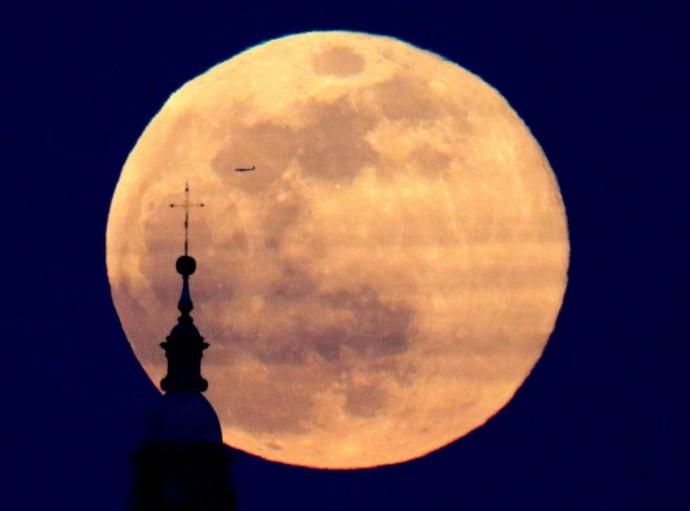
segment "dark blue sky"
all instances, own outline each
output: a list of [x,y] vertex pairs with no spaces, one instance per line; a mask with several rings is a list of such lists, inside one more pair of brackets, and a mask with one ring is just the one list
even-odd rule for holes
[[131,476],[129,457],[142,433],[142,421],[156,393],[128,347],[111,302],[105,270],[105,228],[110,198],[125,158],[146,124],[175,89],[209,67],[256,43],[282,35],[314,29],[347,29],[392,35],[454,60],[496,86],[529,125],[557,173],[569,218],[572,250],[569,286],[556,330],[539,364],[511,403],[485,427],[424,459],[386,468],[352,472],[322,472],[277,465],[238,453],[234,470],[242,510],[287,509],[563,510],[678,509],[689,507],[688,362],[688,193],[690,10],[662,2],[606,2],[607,7],[553,1],[543,6],[522,3],[401,1],[320,3],[255,1],[205,4],[94,2],[84,6],[52,3],[3,8],[0,17],[0,122],[3,222],[2,351],[3,379],[1,480],[0,505],[3,509],[122,509]]

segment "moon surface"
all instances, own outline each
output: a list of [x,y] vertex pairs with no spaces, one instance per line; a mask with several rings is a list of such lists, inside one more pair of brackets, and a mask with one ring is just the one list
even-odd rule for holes
[[[441,57],[392,38],[352,32],[315,32],[279,38],[252,48],[208,70],[176,91],[146,128],[125,163],[111,205],[107,231],[107,265],[114,303],[132,348],[156,386],[167,371],[160,344],[175,323],[181,282],[174,269],[183,244],[183,213],[167,206],[184,199],[184,182],[189,179],[192,201],[205,202],[206,208],[190,210],[190,252],[199,264],[191,281],[195,322],[210,345],[201,368],[210,385],[207,394],[220,419],[225,443],[270,460],[321,468],[359,468],[402,462],[440,448],[480,426],[507,404],[537,362],[553,329],[566,286],[569,248],[565,211],[554,174],[533,135],[500,94],[476,76]],[[234,168],[255,166],[255,172],[237,173]]]

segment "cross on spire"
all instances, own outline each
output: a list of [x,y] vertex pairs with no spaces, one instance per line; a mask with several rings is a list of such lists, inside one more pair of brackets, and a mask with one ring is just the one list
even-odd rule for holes
[[191,203],[189,199],[189,186],[187,181],[185,184],[185,199],[183,203],[175,204],[177,203],[171,203],[170,206],[172,208],[180,207],[184,208],[185,212],[184,229],[185,229],[184,252],[184,256],[188,255],[188,241],[189,219],[189,212],[190,208],[197,207],[205,207],[204,203]]

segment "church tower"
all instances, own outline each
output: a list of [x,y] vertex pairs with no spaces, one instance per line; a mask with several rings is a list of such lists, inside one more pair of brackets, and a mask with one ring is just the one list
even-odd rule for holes
[[204,204],[190,204],[187,184],[184,203],[170,206],[185,208],[185,231],[184,254],[177,259],[176,270],[182,277],[182,288],[178,306],[180,314],[175,325],[161,346],[167,359],[167,374],[160,383],[164,393],[152,414],[148,434],[144,444],[135,457],[136,472],[131,507],[132,511],[221,511],[235,509],[233,494],[229,484],[229,466],[228,451],[223,444],[221,427],[215,411],[202,394],[208,387],[208,383],[201,375],[201,362],[204,350],[209,346],[199,332],[191,315],[193,305],[190,289],[190,277],[196,270],[196,261],[188,252],[189,208]]

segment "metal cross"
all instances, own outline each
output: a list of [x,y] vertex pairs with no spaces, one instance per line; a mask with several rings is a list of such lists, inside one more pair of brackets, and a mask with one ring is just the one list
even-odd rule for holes
[[190,203],[189,198],[189,186],[187,181],[185,184],[185,198],[184,202],[179,204],[171,203],[170,206],[171,208],[180,207],[184,208],[185,212],[184,229],[185,229],[184,252],[184,256],[188,255],[188,237],[189,215],[189,209],[193,207],[205,207],[204,203]]

